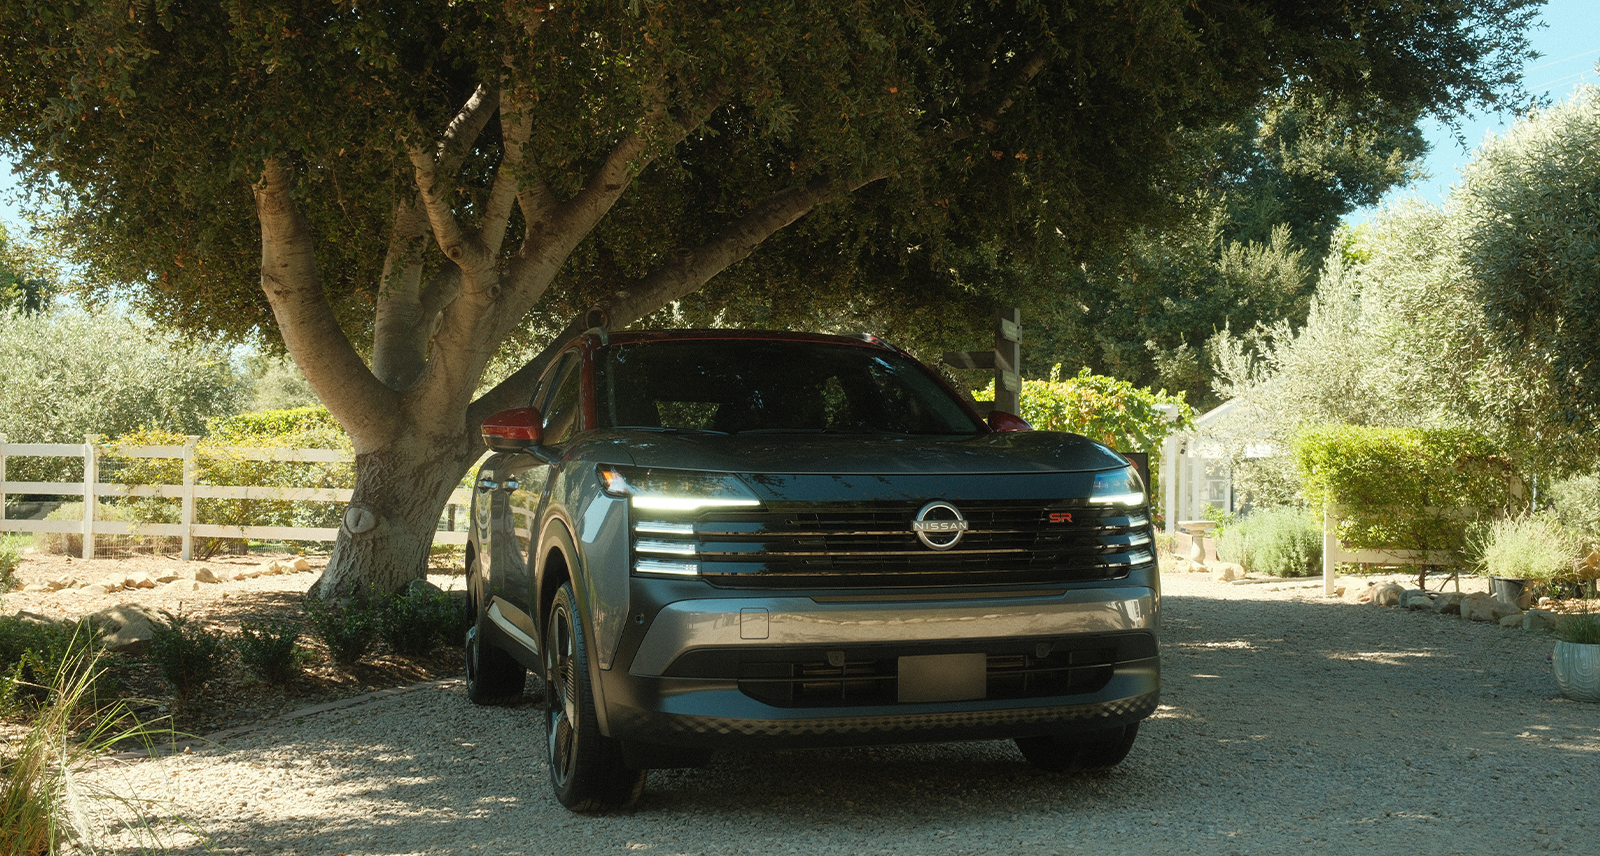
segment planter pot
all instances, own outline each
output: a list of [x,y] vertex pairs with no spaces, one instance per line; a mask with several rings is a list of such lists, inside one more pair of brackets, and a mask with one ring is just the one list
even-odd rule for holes
[[1556,643],[1552,658],[1554,673],[1563,696],[1577,701],[1600,702],[1600,645],[1563,642]]
[[1491,596],[1507,603],[1519,603],[1528,580],[1491,576],[1489,582]]

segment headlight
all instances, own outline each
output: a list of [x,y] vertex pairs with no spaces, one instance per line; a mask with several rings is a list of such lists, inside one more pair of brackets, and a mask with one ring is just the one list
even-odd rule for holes
[[1089,500],[1091,504],[1105,504],[1125,506],[1136,506],[1144,504],[1145,498],[1143,483],[1134,467],[1130,466],[1123,469],[1096,473],[1093,489]]
[[609,496],[628,499],[632,507],[632,551],[634,556],[633,573],[646,576],[697,577],[700,573],[695,521],[683,518],[703,509],[757,507],[760,502],[743,482],[731,474],[602,465],[596,470],[603,490]]
[[667,512],[691,512],[706,508],[757,507],[761,503],[736,475],[677,470],[601,465],[598,474],[603,491],[610,496],[630,499],[634,509]]

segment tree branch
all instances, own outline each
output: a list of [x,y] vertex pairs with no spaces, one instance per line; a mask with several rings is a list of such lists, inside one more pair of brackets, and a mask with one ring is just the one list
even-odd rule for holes
[[606,326],[610,329],[619,329],[694,291],[722,270],[747,257],[766,239],[819,205],[886,177],[886,172],[874,172],[858,180],[850,181],[817,178],[803,186],[777,192],[756,205],[749,213],[724,227],[714,239],[681,255],[675,260],[603,302],[598,307],[608,315]]
[[393,416],[400,403],[397,395],[377,380],[354,349],[335,318],[321,286],[310,226],[291,195],[291,173],[275,159],[268,159],[253,190],[262,236],[261,286],[271,306],[286,347],[322,402],[352,437],[358,454],[386,443],[400,426]]
[[532,131],[532,112],[513,98],[502,96],[501,100],[501,122],[504,151],[485,209],[483,222],[480,228],[480,240],[491,257],[498,257],[513,208],[518,203],[521,173],[525,166],[524,146]]
[[455,175],[476,141],[500,105],[500,96],[498,92],[479,84],[461,109],[448,125],[438,148],[436,159],[438,174],[451,176]]

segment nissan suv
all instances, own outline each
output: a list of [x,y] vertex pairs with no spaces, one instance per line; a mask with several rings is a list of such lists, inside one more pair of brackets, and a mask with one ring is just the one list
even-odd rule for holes
[[648,768],[695,765],[718,747],[781,748],[1011,738],[1027,761],[1046,770],[1080,772],[1120,763],[1159,698],[1159,579],[1144,484],[1129,460],[1079,435],[1031,430],[1018,416],[992,412],[986,420],[936,373],[876,337],[718,330],[603,333],[581,335],[552,360],[528,406],[495,414],[481,428],[492,451],[477,473],[466,567],[474,625],[466,636],[467,694],[477,704],[520,698],[529,669],[543,679],[549,772],[557,799],[576,812],[626,806],[639,797]]

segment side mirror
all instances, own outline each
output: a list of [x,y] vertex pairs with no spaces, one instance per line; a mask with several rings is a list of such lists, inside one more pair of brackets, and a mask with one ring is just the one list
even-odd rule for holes
[[542,416],[536,407],[521,407],[500,411],[486,418],[482,424],[481,431],[484,442],[491,450],[503,452],[521,452],[539,446],[542,442]]
[[1025,431],[1033,430],[1032,426],[1026,421],[1017,415],[1002,411],[991,411],[986,420],[991,430],[997,433]]

